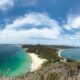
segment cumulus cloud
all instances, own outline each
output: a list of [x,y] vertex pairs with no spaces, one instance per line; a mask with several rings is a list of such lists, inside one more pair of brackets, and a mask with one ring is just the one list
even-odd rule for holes
[[[19,42],[19,40],[23,42],[25,40],[27,40],[33,37],[38,38],[54,39],[58,38],[59,34],[60,36],[61,29],[59,25],[58,26],[58,22],[53,19],[50,18],[47,14],[43,13],[44,14],[40,13],[28,13],[30,14],[26,14],[26,15],[15,20],[10,24],[5,25],[5,28],[4,29],[0,31],[0,36],[1,34],[0,39],[0,43],[1,41],[4,42],[2,41],[6,42],[10,42],[14,43],[17,42],[15,43]],[[25,29],[23,29],[24,25],[25,27],[29,27],[26,25],[30,25],[28,24],[34,25],[33,28],[32,28],[28,30],[27,28]],[[35,26],[38,26],[36,27],[41,26],[43,25],[45,26],[49,26],[49,28],[45,27],[44,27],[41,29],[36,28]],[[22,28],[19,30],[17,29]]]
[[[49,18],[49,16],[46,14],[45,13],[42,13],[42,14],[41,13],[28,13],[28,14],[25,14],[25,16],[21,17],[13,21],[12,24],[9,24],[5,26],[7,29],[18,29],[18,28],[23,28],[24,25],[27,28],[29,27],[29,25],[32,25],[35,28],[41,25],[42,27],[44,26],[49,27],[49,28],[56,27],[57,28],[60,29],[58,22],[56,20]],[[43,25],[43,26],[42,26]]]
[[[69,43],[70,44],[76,40],[77,41],[79,41],[80,39],[80,32],[76,32],[75,34],[71,34],[65,33],[67,34],[62,34],[62,32],[64,32],[63,28],[61,27],[63,27],[68,30],[70,31],[74,28],[75,29],[77,29],[73,27],[69,26],[67,26],[71,24],[66,24],[66,26],[64,25],[60,26],[58,22],[54,19],[50,18],[46,13],[29,13],[25,14],[25,15],[18,18],[12,21],[12,23],[8,23],[4,26],[5,28],[1,30],[0,31],[0,43],[29,43],[27,42],[32,43],[49,43],[58,44],[62,43],[60,44],[65,44]],[[76,22],[76,20],[72,21],[73,19],[71,18],[72,20],[71,20],[72,22],[70,23],[75,22]],[[41,26],[42,28],[40,29],[37,27]],[[71,29],[66,28],[66,27],[70,27]],[[78,27],[77,27],[78,30],[80,28]],[[34,41],[33,39],[34,37]]]
[[10,8],[11,7],[13,7],[14,3],[14,1],[12,0],[0,0],[0,9],[4,11]]
[[70,15],[68,18],[67,24],[64,25],[65,29],[69,30],[76,29],[80,29],[80,16],[78,16]]
[[40,0],[0,0],[0,10],[5,11],[9,9],[13,9],[11,8],[15,6],[18,7],[28,7],[35,6],[38,2]]

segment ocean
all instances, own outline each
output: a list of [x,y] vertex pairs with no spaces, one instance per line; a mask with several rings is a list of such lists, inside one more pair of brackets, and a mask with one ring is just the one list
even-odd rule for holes
[[31,58],[28,53],[27,55],[27,52],[26,52],[18,45],[19,46],[15,45],[0,45],[0,74],[6,77],[12,77],[21,75],[31,71],[31,68],[32,62]]
[[60,56],[63,58],[68,58],[73,60],[80,61],[80,49],[79,48],[77,49],[68,49],[61,51]]

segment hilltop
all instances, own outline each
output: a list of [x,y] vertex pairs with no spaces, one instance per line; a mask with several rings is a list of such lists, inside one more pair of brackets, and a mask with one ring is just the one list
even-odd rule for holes
[[3,78],[1,74],[0,79],[1,80],[79,80],[80,78],[80,62],[77,62],[73,60],[69,59],[66,60],[66,62],[62,62],[61,59],[63,59],[58,56],[58,51],[62,49],[71,49],[80,48],[78,47],[70,46],[60,45],[62,46],[58,45],[43,45],[37,44],[39,45],[22,45],[22,48],[27,48],[27,49],[26,51],[30,53],[34,53],[38,55],[40,58],[48,60],[46,62],[42,64],[42,66],[38,69],[32,72],[29,72],[25,74],[18,76],[17,76],[13,78],[9,78],[9,77],[4,79],[4,76]]

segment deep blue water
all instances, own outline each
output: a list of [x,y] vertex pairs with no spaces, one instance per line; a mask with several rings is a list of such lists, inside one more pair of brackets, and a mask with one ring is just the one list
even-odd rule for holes
[[80,61],[80,49],[66,49],[68,50],[63,50],[60,55],[61,55],[61,57],[65,58],[69,58],[73,60]]

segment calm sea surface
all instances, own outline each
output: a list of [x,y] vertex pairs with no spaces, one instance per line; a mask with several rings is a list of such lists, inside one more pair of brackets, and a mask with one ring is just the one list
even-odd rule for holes
[[63,50],[60,55],[62,55],[60,56],[64,58],[68,58],[78,61],[80,61],[80,49],[66,49],[68,50]]
[[14,45],[0,45],[0,73],[4,75],[2,76],[12,76],[10,77],[21,75],[27,72],[31,71],[31,67],[32,61],[30,56],[28,55],[30,54],[26,54],[26,53],[20,46]]

